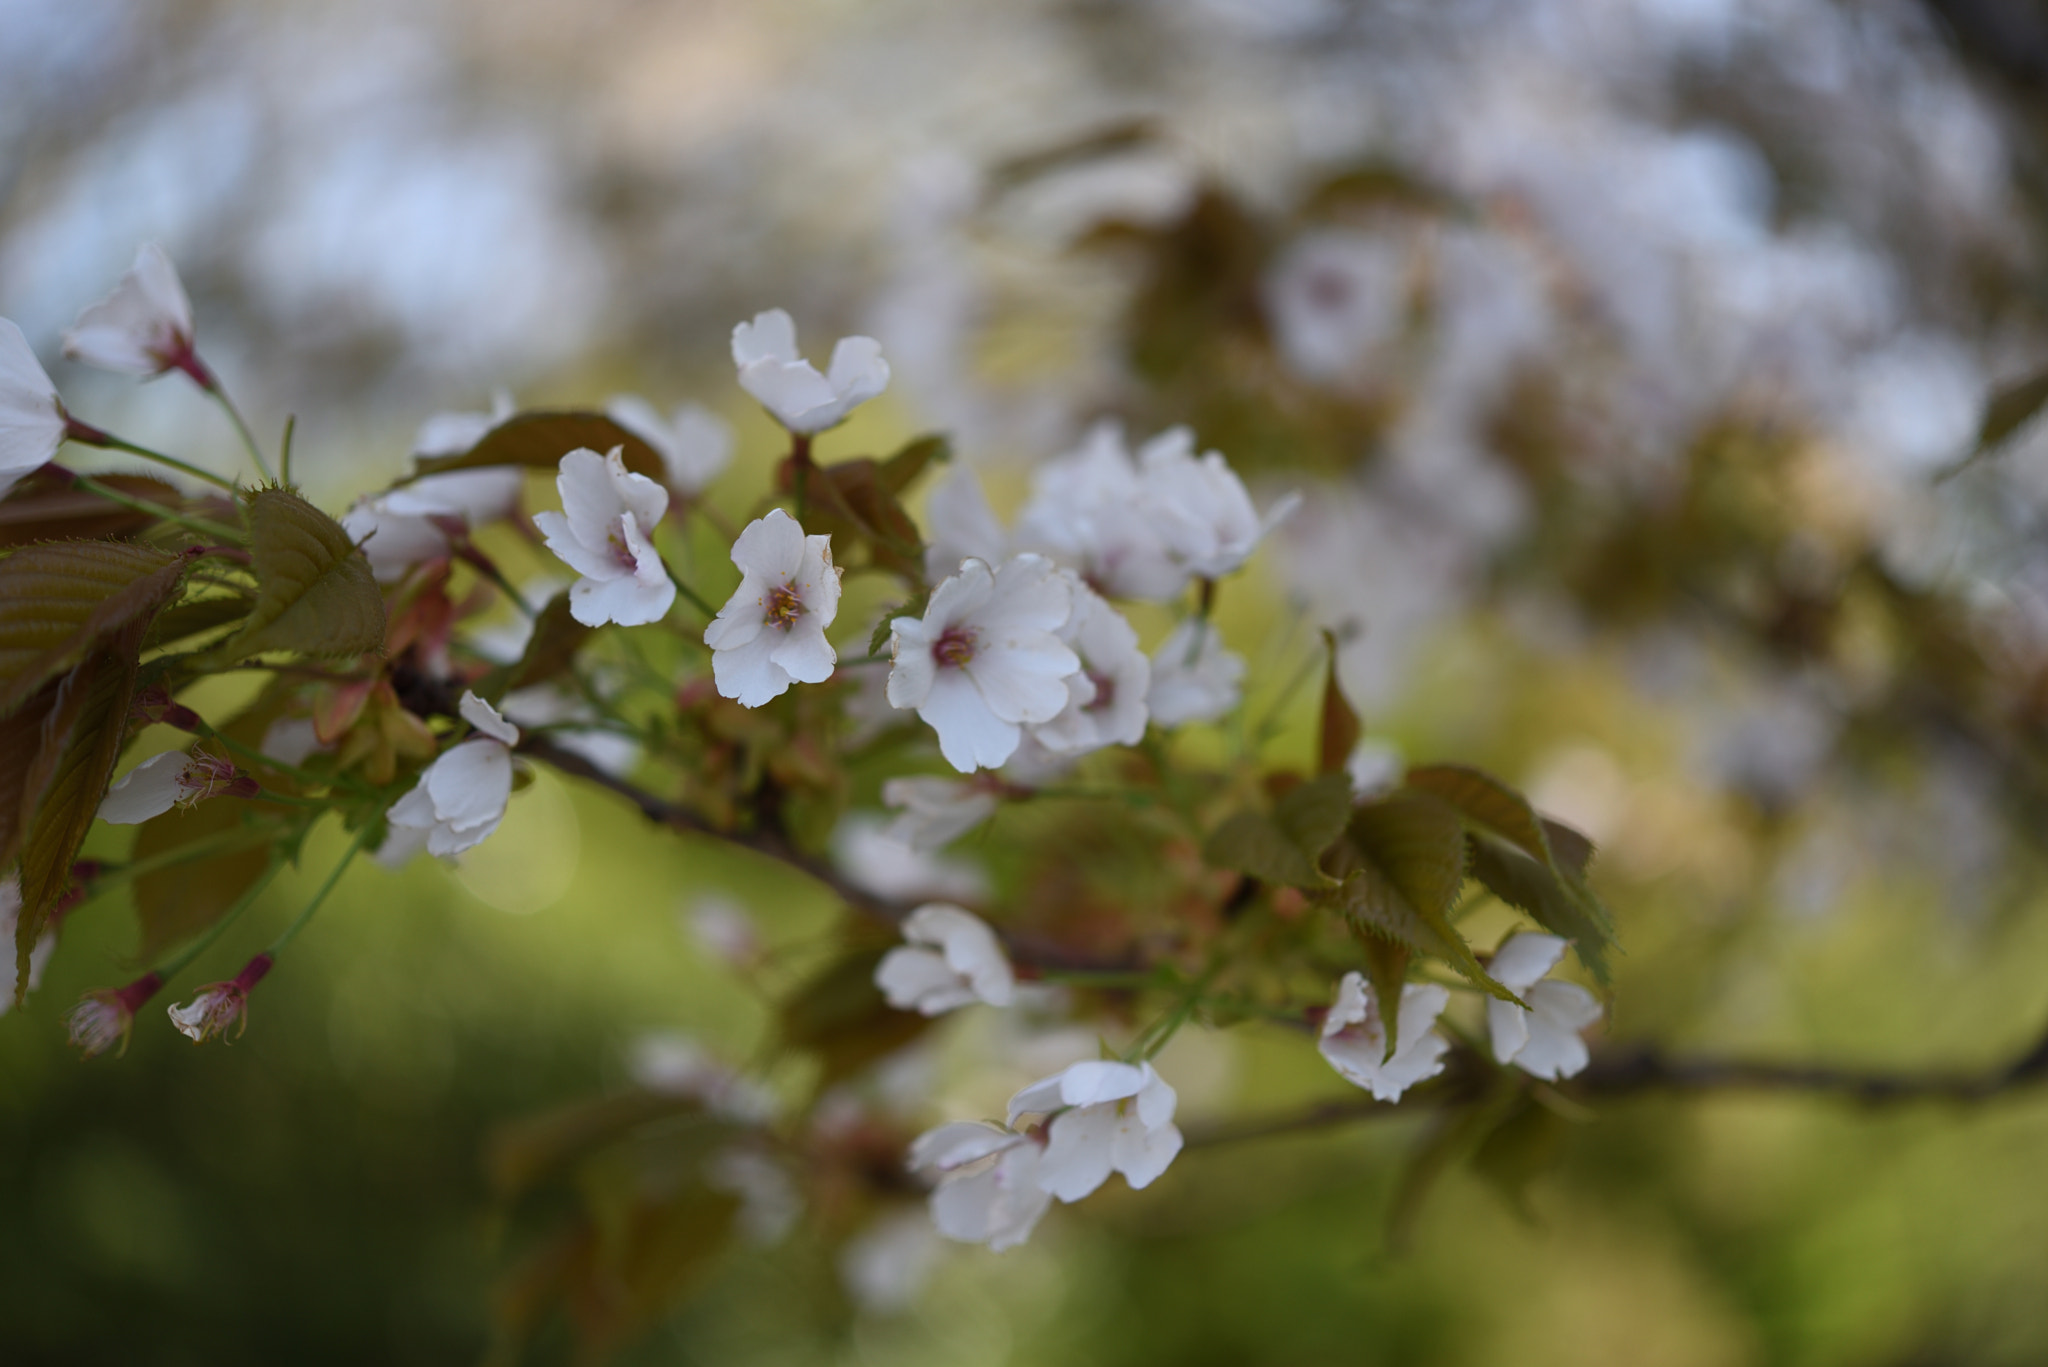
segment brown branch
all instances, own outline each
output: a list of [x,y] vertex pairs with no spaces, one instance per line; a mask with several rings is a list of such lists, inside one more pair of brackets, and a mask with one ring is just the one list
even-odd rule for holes
[[659,796],[606,771],[538,734],[527,734],[517,751],[566,774],[581,778],[628,800],[648,819],[674,829],[704,836],[752,851],[802,873],[857,910],[893,924],[907,914],[909,908],[880,897],[852,883],[828,863],[799,850],[783,833],[776,829],[728,830],[719,828],[685,806]]

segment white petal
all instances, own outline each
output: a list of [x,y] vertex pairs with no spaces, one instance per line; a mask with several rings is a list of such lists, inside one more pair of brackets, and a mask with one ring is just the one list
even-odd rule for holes
[[763,628],[756,631],[739,645],[726,644],[737,631],[726,634],[715,644],[712,660],[715,686],[720,695],[750,708],[761,706],[787,691],[792,681],[790,674],[776,662],[774,655],[784,642],[782,631]]
[[1113,1106],[1095,1105],[1063,1111],[1050,1122],[1048,1144],[1038,1164],[1037,1181],[1040,1188],[1064,1202],[1076,1202],[1099,1188],[1113,1170],[1113,1147],[1117,1118]]
[[892,620],[891,652],[892,660],[886,684],[885,697],[892,708],[911,709],[920,707],[928,697],[936,678],[936,662],[931,652],[934,635],[920,619],[901,617]]
[[1529,1041],[1529,1012],[1509,1002],[1489,998],[1487,1005],[1487,1017],[1490,1038],[1496,1061],[1505,1064],[1513,1061]]
[[21,477],[50,460],[63,442],[66,425],[54,387],[19,328],[11,321],[0,317],[0,496]]
[[1148,1065],[1142,1066],[1107,1060],[1091,1060],[1073,1064],[1061,1074],[1061,1098],[1068,1106],[1086,1106],[1135,1097],[1156,1076]]
[[911,1145],[908,1166],[913,1170],[932,1170],[945,1171],[964,1166],[1023,1142],[1021,1136],[984,1122],[951,1122],[919,1135]]
[[934,1016],[976,1002],[976,995],[940,954],[928,949],[900,946],[890,950],[877,965],[874,980],[891,1007],[901,1010],[915,1010],[926,1016]]
[[835,346],[827,375],[832,390],[847,410],[880,394],[886,388],[891,373],[877,340],[864,336],[850,336],[840,340]]
[[502,743],[486,738],[474,738],[461,742],[435,760],[423,775],[438,823],[463,831],[501,818],[509,800],[512,777],[511,754]]
[[738,535],[731,552],[732,563],[745,575],[756,576],[771,585],[782,584],[798,576],[803,564],[806,537],[799,523],[782,509],[777,508],[751,523]]
[[808,683],[821,683],[831,678],[836,666],[836,653],[824,635],[824,621],[814,614],[807,614],[785,632],[778,633],[782,639],[772,650],[774,662],[794,681]]
[[972,468],[956,461],[944,479],[933,488],[927,503],[926,522],[931,540],[926,551],[926,568],[928,580],[937,582],[955,573],[968,557],[998,564],[1006,555],[1006,537]]
[[465,690],[458,704],[458,714],[479,732],[508,746],[516,746],[520,738],[519,728],[507,721],[495,708],[469,690]]
[[1177,1105],[1177,1092],[1159,1076],[1149,1062],[1141,1066],[1147,1078],[1135,1098],[1135,1111],[1144,1126],[1150,1129],[1168,1124],[1173,1118]]
[[1022,735],[1018,727],[996,716],[984,699],[981,691],[960,669],[937,670],[927,695],[917,711],[938,735],[942,756],[960,772],[999,767],[1012,756]]
[[64,339],[65,355],[102,368],[148,376],[167,370],[173,352],[189,343],[193,329],[189,303],[168,259],[156,245],[146,243],[110,295],[85,309]]
[[1161,1176],[1185,1144],[1181,1132],[1169,1123],[1150,1128],[1134,1123],[1127,1115],[1119,1127],[1114,1147],[1113,1160],[1116,1170],[1122,1172],[1130,1188],[1142,1189]]
[[1046,1115],[1058,1110],[1066,1104],[1061,1097],[1062,1073],[1042,1079],[1021,1089],[1010,1099],[1007,1109],[1007,1123],[1014,1127],[1020,1118],[1027,1115]]
[[1518,995],[1549,973],[1559,963],[1568,943],[1558,936],[1531,932],[1520,932],[1509,937],[1497,950],[1488,967],[1489,975]]
[[190,759],[184,751],[168,751],[143,761],[109,788],[98,810],[98,818],[111,824],[140,824],[171,809],[181,795],[180,779]]
[[675,585],[664,577],[657,583],[649,583],[632,576],[603,581],[589,578],[580,579],[571,588],[571,616],[586,626],[599,626],[608,623],[623,625],[643,625],[659,621],[669,613],[676,595]]
[[799,361],[793,320],[785,310],[778,308],[758,313],[751,321],[736,325],[731,336],[731,354],[736,365],[743,368],[760,360],[769,359],[785,364],[793,364]]

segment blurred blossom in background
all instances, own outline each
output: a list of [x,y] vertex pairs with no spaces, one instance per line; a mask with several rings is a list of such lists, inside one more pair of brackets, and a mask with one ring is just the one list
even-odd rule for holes
[[[298,416],[299,479],[330,508],[399,471],[421,421],[509,389],[530,405],[701,401],[735,422],[742,468],[759,473],[780,439],[730,383],[732,324],[786,307],[807,337],[876,336],[895,381],[849,428],[848,447],[943,428],[1012,515],[1030,474],[1106,415],[1144,434],[1184,421],[1248,475],[1261,508],[1287,488],[1312,491],[1223,625],[1244,653],[1307,650],[1316,624],[1345,623],[1343,675],[1377,733],[1493,764],[1600,841],[1626,945],[1616,1027],[1784,1052],[1975,1058],[2017,1006],[1935,1008],[1982,966],[1963,949],[1916,960],[1914,927],[1966,923],[2025,1004],[2027,860],[1997,767],[1958,733],[1877,781],[1852,764],[1889,722],[1876,705],[1925,643],[1853,630],[1806,651],[1797,609],[1867,572],[1901,593],[1935,593],[2017,678],[2048,669],[2048,438],[2033,430],[1960,477],[1991,390],[2048,362],[2043,249],[2048,17],[2020,0],[749,0],[0,1],[0,296],[78,413],[148,443],[231,460],[232,432],[203,404],[61,361],[59,333],[152,240],[179,262],[216,368],[266,435]],[[812,1266],[751,1252],[629,1362],[1879,1364],[2042,1361],[2039,1104],[1966,1125],[1778,1103],[1648,1104],[1585,1139],[1530,1223],[1466,1180],[1395,1259],[1380,1237],[1397,1151],[1359,1134],[1188,1157],[1160,1187],[995,1259],[884,1219]],[[477,1158],[493,1125],[626,1078],[641,1035],[685,1030],[734,1061],[761,1043],[766,1009],[730,969],[821,936],[826,908],[761,897],[745,864],[667,845],[548,781],[458,876],[425,866],[327,913],[328,968],[225,1053],[140,1038],[123,1064],[80,1070],[44,1018],[0,1031],[0,1360],[27,1362],[469,1361],[485,1352],[495,1248]],[[878,801],[840,828],[840,859],[865,884],[938,897],[986,885],[971,836],[935,857],[890,845]],[[1731,506],[1764,533],[1699,550],[1710,592],[1664,580],[1661,553]],[[1260,1093],[1219,1046],[1183,1066],[1191,1108]],[[987,1080],[946,1091],[963,1119],[1001,1106]],[[1724,613],[1772,624],[1756,650],[1715,634]],[[1704,971],[1688,949],[1706,935],[1749,956]],[[108,959],[130,952],[124,928],[93,924]],[[1957,1174],[2007,1173],[2011,1202]]]

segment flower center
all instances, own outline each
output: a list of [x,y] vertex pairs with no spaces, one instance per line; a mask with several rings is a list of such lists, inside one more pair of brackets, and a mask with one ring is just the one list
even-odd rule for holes
[[931,647],[933,656],[940,666],[962,667],[973,659],[976,652],[977,636],[971,628],[953,626],[946,629]]
[[1092,711],[1110,708],[1114,703],[1116,695],[1116,683],[1114,677],[1090,671],[1086,675],[1094,686],[1095,692],[1093,700],[1087,704],[1085,710]]
[[787,583],[775,586],[767,596],[765,604],[764,624],[788,628],[806,611],[803,601]]
[[630,544],[630,538],[627,531],[627,520],[630,515],[622,513],[607,537],[607,546],[613,559],[621,568],[629,573],[636,573],[638,569],[637,558]]
[[1314,308],[1327,312],[1338,312],[1350,304],[1353,291],[1351,282],[1341,271],[1325,268],[1312,271],[1307,278],[1305,292],[1309,301]]

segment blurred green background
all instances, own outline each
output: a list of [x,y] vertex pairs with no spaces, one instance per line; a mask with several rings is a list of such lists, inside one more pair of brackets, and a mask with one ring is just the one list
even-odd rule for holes
[[[2035,431],[1970,479],[1932,480],[1968,449],[1987,392],[2048,358],[2042,94],[2048,27],[2032,4],[1302,0],[650,3],[373,4],[0,0],[0,310],[21,323],[81,415],[207,461],[234,458],[225,428],[187,395],[120,385],[55,361],[56,333],[152,239],[187,271],[207,352],[266,434],[296,412],[308,488],[333,509],[400,469],[417,422],[506,384],[527,404],[697,397],[733,418],[743,455],[713,495],[730,516],[750,505],[775,453],[768,422],[739,403],[722,350],[730,325],[761,307],[790,307],[809,347],[866,329],[897,366],[891,395],[830,441],[844,455],[943,427],[1012,508],[1029,469],[1102,412],[1151,428],[1189,418],[1270,496],[1304,486],[1312,505],[1222,603],[1225,631],[1267,676],[1309,657],[1315,624],[1352,622],[1343,663],[1373,732],[1413,757],[1486,764],[1595,836],[1624,948],[1604,1044],[1881,1069],[1990,1070],[2028,1048],[2048,1017],[2038,798],[2007,762],[2040,735],[2048,446]],[[735,1063],[758,1057],[770,1008],[686,929],[700,898],[730,899],[800,962],[829,934],[833,905],[813,886],[744,855],[654,831],[621,802],[542,774],[461,868],[356,869],[257,995],[244,1038],[196,1050],[147,1009],[125,1056],[81,1063],[63,1041],[63,1007],[134,972],[135,929],[118,894],[73,916],[40,991],[0,1022],[0,1363],[474,1362],[486,1354],[499,1281],[528,1244],[491,1201],[482,1154],[502,1125],[625,1084],[636,1039],[681,1030]],[[735,1247],[673,1316],[621,1356],[629,1364],[1310,1364],[1916,1367],[2048,1362],[2048,1098],[2023,1090],[1978,1103],[1857,1104],[1794,1094],[1607,1097],[1567,1124],[1520,1203],[1462,1166],[1440,1177],[1400,1248],[1389,1234],[1426,1113],[1189,1151],[1154,1187],[1056,1210],[1024,1249],[947,1248],[907,1309],[863,1307],[807,1224],[776,1248]],[[1344,1095],[1300,1036],[1253,1027],[1178,1042],[1167,1058],[1191,1131]],[[1316,371],[1286,321],[1290,251],[1333,225],[1363,238],[1352,287],[1381,292],[1342,377]],[[327,829],[240,929],[172,989],[227,976],[301,905],[341,849]],[[1913,710],[1950,640],[1968,636],[1989,711]],[[940,1032],[955,1072],[995,1048],[961,1021]],[[1103,155],[1029,163],[1103,130],[1139,130]],[[1313,720],[1301,696],[1271,752],[1298,759]],[[1004,1087],[952,1076],[946,1096],[998,1107]],[[1364,219],[1317,217],[1367,184]],[[530,1360],[569,1359],[557,1324]]]

